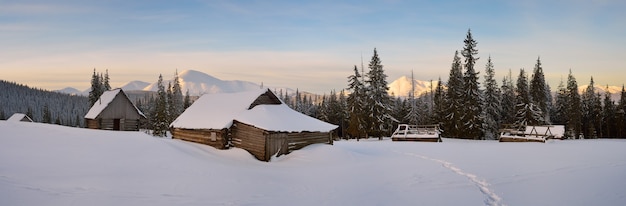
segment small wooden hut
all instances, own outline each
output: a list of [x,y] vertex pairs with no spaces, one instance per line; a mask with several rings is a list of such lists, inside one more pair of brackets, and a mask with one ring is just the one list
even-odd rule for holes
[[221,149],[225,149],[232,146],[245,149],[258,159],[264,161],[269,161],[273,155],[281,155],[314,143],[327,143],[332,144],[332,131],[338,127],[300,113],[290,108],[281,101],[274,93],[267,89],[246,92],[210,94],[203,95],[171,124],[173,138],[205,144]]
[[30,117],[25,114],[21,113],[15,113],[8,119],[6,120],[9,122],[33,122],[33,121]]
[[109,130],[130,131],[138,131],[140,122],[141,120],[146,118],[144,114],[132,103],[122,89],[118,88],[104,92],[97,101],[91,108],[85,116],[86,124],[88,128]]

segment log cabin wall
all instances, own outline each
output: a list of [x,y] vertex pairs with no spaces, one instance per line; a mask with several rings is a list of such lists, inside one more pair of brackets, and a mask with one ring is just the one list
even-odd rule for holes
[[279,156],[285,154],[287,154],[312,144],[321,143],[333,144],[332,139],[332,132],[295,132],[291,133],[285,132],[272,132],[263,130],[247,124],[235,121],[232,138],[233,146],[246,150],[258,159],[262,161],[269,161],[273,155]]
[[255,127],[236,121],[234,121],[232,129],[232,135],[231,142],[234,147],[241,148],[249,152],[256,158],[263,161],[269,161],[269,157],[266,153],[266,146],[265,131]]
[[219,130],[211,129],[190,129],[174,128],[170,131],[172,132],[173,139],[179,139],[199,143],[207,145],[214,147],[218,149],[224,149],[228,148],[228,130],[226,129]]

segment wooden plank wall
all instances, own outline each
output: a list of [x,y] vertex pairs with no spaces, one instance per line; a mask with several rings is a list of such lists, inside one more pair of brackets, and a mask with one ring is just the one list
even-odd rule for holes
[[[227,149],[227,132],[225,129],[221,130],[196,129],[189,129],[173,128],[171,132],[174,139],[179,139],[199,143],[207,145],[214,147],[218,149]],[[211,138],[211,132],[215,132],[216,136],[215,142]]]
[[234,147],[241,148],[249,152],[258,159],[264,161],[270,160],[266,154],[265,148],[266,142],[264,131],[260,129],[235,121],[234,126],[232,132],[232,136],[231,141]]
[[87,127],[87,128],[94,129],[98,129],[100,128],[99,121],[96,119],[85,119]]
[[324,132],[300,132],[296,133],[274,132],[270,132],[239,122],[235,122],[235,126],[233,130],[232,142],[235,147],[245,149],[258,159],[264,161],[269,161],[273,155],[279,156],[285,154],[286,154],[312,144],[323,143],[332,144],[332,133]]

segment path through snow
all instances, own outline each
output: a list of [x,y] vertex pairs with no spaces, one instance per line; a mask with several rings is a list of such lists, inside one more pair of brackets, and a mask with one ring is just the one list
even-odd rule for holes
[[431,158],[429,157],[412,153],[402,153],[410,156],[418,157],[423,159],[440,163],[443,166],[448,169],[459,175],[467,177],[471,182],[473,182],[486,197],[485,204],[491,206],[498,206],[505,205],[501,203],[502,199],[491,189],[490,190],[489,185],[486,181],[479,178],[475,174],[468,173],[455,166],[451,163],[444,160]]

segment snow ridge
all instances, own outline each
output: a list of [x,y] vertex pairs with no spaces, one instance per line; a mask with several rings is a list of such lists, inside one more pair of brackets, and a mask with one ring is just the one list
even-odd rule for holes
[[444,167],[450,170],[459,175],[467,177],[471,182],[473,182],[486,197],[485,204],[489,206],[505,206],[501,202],[502,200],[493,190],[489,188],[489,183],[479,178],[475,174],[468,173],[459,168],[454,166],[451,162],[448,162],[444,160],[431,158],[429,157],[411,153],[403,153],[406,155],[422,158],[423,159],[440,163]]

